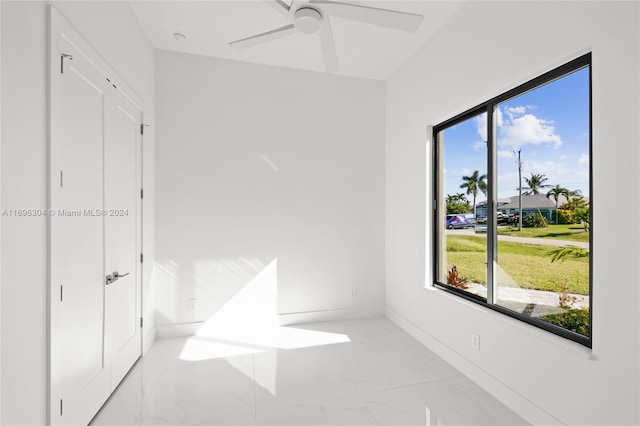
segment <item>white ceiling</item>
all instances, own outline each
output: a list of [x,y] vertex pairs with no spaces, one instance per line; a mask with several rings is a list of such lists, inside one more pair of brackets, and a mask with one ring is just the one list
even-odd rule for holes
[[[131,5],[154,48],[285,67],[324,72],[324,66],[319,35],[298,33],[246,49],[239,50],[229,46],[229,42],[271,30],[289,24],[287,20],[266,2],[271,0],[206,0],[196,1],[175,0],[171,1],[130,1]],[[419,14],[425,17],[416,33],[411,33],[385,28],[332,16],[331,20],[340,68],[336,74],[384,81],[394,74],[424,43],[462,7],[465,1],[395,0],[371,0],[367,1],[350,1],[350,3]],[[179,42],[172,35],[177,32],[183,33],[187,38]],[[307,0],[294,0],[301,3]]]

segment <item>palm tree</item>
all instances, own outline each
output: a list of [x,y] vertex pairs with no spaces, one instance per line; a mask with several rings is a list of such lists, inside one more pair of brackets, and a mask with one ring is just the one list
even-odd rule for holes
[[530,178],[524,178],[524,182],[525,181],[529,188],[529,189],[522,194],[525,195],[540,194],[540,190],[544,188],[552,186],[548,184],[543,184],[549,179],[543,174],[534,174],[532,173]]
[[563,206],[563,208],[569,210],[576,211],[580,209],[584,209],[589,207],[589,204],[586,199],[582,196],[578,196],[572,198],[566,202]]
[[468,213],[471,208],[469,201],[464,193],[458,193],[456,194],[447,194],[446,199],[446,213],[451,214]]
[[571,192],[567,189],[557,184],[556,186],[549,190],[546,194],[547,197],[553,197],[555,201],[555,207],[556,217],[555,222],[558,223],[558,202],[560,196],[564,196],[568,201]]
[[476,199],[478,191],[480,191],[486,195],[487,191],[487,182],[486,184],[487,174],[479,175],[479,170],[475,170],[471,176],[463,176],[462,179],[464,181],[460,186],[460,188],[466,188],[466,194],[473,194],[473,207],[474,219],[476,216]]

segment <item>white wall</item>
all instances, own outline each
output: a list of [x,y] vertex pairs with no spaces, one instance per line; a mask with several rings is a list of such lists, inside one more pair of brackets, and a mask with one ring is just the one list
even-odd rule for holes
[[[1,201],[3,209],[44,209],[46,205],[46,156],[47,8],[44,2],[16,2],[2,1],[1,138]],[[2,279],[1,333],[2,339],[1,390],[2,417],[0,423],[4,425],[30,425],[45,424],[46,408],[47,370],[46,222],[44,218],[28,218],[2,217]],[[56,2],[55,6],[135,91],[146,103],[146,115],[153,122],[154,100],[154,64],[153,51],[142,32],[128,5],[123,2]],[[153,140],[151,135],[147,140],[151,157],[145,159],[145,181],[152,181]],[[147,224],[152,229],[152,189],[148,193]],[[152,232],[146,231],[145,247],[153,246]],[[145,285],[148,289],[149,268]]]
[[[1,367],[2,363],[2,319],[0,314],[0,367]],[[0,46],[2,46],[2,4],[0,1]],[[2,57],[0,54],[0,100],[2,93]],[[0,168],[2,163],[2,157],[1,155],[2,147],[1,137],[2,133],[1,124],[1,119],[0,120]],[[0,273],[0,308],[2,305],[2,278]],[[2,418],[2,391],[0,387],[0,421]],[[2,268],[2,258],[1,243],[0,246],[0,272]],[[2,175],[0,171],[0,190],[2,187]],[[0,370],[0,383],[2,383],[2,367]],[[1,228],[2,224],[0,220],[0,242],[2,237]],[[2,209],[2,198],[0,195],[0,212]],[[1,118],[1,103],[0,101],[0,118]]]
[[[526,415],[534,424],[609,425],[639,423],[639,295],[640,222],[634,220],[622,226],[615,220],[616,212],[639,212],[640,156],[638,118],[640,114],[640,14],[638,2],[470,2],[387,83],[386,208],[386,308],[389,316],[492,392]],[[431,147],[425,126],[436,124],[588,51],[593,51],[593,296],[593,351],[433,289],[424,289],[431,281],[431,250],[424,236],[431,223],[426,221],[425,192],[430,200],[431,170],[427,165]],[[481,351],[472,350],[470,340],[471,332],[481,335]]]
[[[232,297],[272,297],[278,301],[274,309],[287,322],[383,314],[384,270],[384,85],[379,82],[160,51],[156,55],[156,89],[158,130],[156,160],[157,180],[156,231],[157,325],[166,325],[202,321],[212,318]],[[254,292],[275,284],[277,294],[257,296]],[[196,308],[188,310],[188,299],[196,298]],[[356,297],[351,296],[351,287],[359,289]]]

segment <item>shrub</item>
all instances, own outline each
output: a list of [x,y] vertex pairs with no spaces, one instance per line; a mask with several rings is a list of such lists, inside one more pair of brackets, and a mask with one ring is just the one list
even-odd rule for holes
[[544,228],[548,226],[548,222],[546,218],[540,213],[533,213],[523,217],[522,223],[524,227],[535,228]]
[[472,211],[472,207],[471,204],[463,193],[456,194],[448,194],[446,197],[446,214],[457,214],[468,213]]
[[589,232],[590,230],[590,209],[588,208],[581,208],[576,210],[575,214],[576,218],[579,222],[583,223],[585,231]]
[[565,311],[560,313],[544,315],[541,319],[552,324],[554,324],[563,328],[589,337],[590,326],[589,319],[589,308],[573,309],[569,309],[565,308]]
[[574,224],[579,223],[579,221],[576,217],[575,211],[574,210],[562,209],[558,209],[557,212],[557,218],[556,222],[559,224]]
[[454,287],[466,290],[468,287],[468,280],[460,278],[456,265],[453,265],[447,274],[447,284]]
[[564,282],[561,286],[559,296],[559,307],[564,308],[571,308],[574,303],[578,301],[578,297],[572,295],[569,291],[568,279],[565,278]]

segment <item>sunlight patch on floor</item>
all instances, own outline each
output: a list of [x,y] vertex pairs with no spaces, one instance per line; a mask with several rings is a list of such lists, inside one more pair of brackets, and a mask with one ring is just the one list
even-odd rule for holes
[[[297,349],[350,342],[349,336],[342,334],[280,326],[277,303],[278,290],[277,267],[277,258],[267,265],[197,330],[195,336],[188,339],[179,356],[180,360],[193,362],[218,359],[225,359],[234,366],[233,358],[245,355],[252,355],[270,351]],[[267,374],[262,374],[260,379],[255,378],[259,385],[274,395],[276,391],[277,369],[277,356],[275,356]],[[253,372],[238,370],[254,380]]]
[[254,354],[264,352],[264,351],[240,345],[222,343],[197,337],[192,337],[187,340],[179,355],[180,360],[193,362]]

